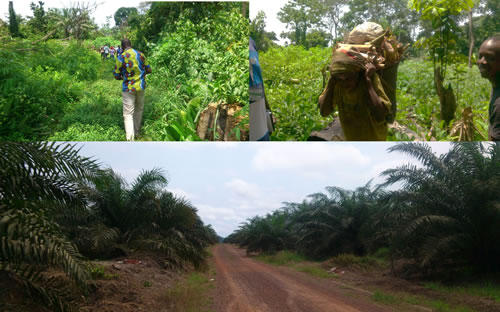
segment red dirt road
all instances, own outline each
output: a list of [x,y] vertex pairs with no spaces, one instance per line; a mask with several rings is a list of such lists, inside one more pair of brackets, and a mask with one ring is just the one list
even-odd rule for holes
[[217,287],[214,304],[216,312],[321,312],[333,312],[337,311],[348,312],[358,312],[362,311],[377,312],[392,311],[388,308],[379,306],[370,301],[366,293],[348,288],[332,280],[313,277],[303,273],[295,271],[289,268],[272,266],[253,260],[245,255],[245,251],[226,244],[220,244],[214,248],[214,255],[217,273]]

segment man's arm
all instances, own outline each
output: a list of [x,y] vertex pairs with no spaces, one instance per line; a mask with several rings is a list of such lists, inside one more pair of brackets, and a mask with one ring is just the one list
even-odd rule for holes
[[490,118],[490,128],[489,139],[492,141],[500,141],[500,97],[497,97],[494,103],[492,104],[494,105],[492,114]]
[[152,73],[152,71],[151,67],[149,63],[144,55],[142,55],[143,60],[144,64],[144,69],[145,67],[146,74],[148,74]]
[[120,69],[121,69],[122,64],[118,57],[117,58],[115,61],[115,68],[113,72],[115,80],[123,80],[123,77]]
[[318,104],[320,111],[321,116],[325,117],[329,115],[333,112],[334,109],[333,96],[334,98],[335,81],[333,77],[330,77],[327,86],[319,98]]
[[375,73],[376,68],[373,64],[369,63],[366,67],[367,67],[365,74],[365,78],[367,83],[368,92],[370,97],[370,104],[371,104],[370,108],[374,116],[377,121],[384,121],[386,116],[388,112],[387,108],[377,93],[374,86],[373,77]]

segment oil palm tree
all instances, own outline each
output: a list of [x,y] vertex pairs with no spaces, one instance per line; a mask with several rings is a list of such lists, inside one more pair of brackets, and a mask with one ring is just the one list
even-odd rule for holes
[[240,244],[242,247],[246,247],[248,252],[257,252],[274,253],[281,250],[289,249],[290,234],[286,227],[287,215],[282,211],[278,210],[261,218],[257,216],[250,219],[241,227],[242,233]]
[[298,236],[297,247],[303,253],[317,258],[321,258],[336,255],[340,253],[353,253],[357,255],[363,255],[367,252],[370,234],[369,233],[372,217],[378,204],[378,189],[371,190],[370,181],[364,186],[360,187],[353,191],[346,190],[338,187],[327,187],[327,194],[319,193],[309,195],[310,201],[306,203],[308,207],[295,215],[292,222],[294,229]]
[[68,239],[61,227],[54,221],[57,216],[65,215],[69,218],[80,213],[84,208],[84,199],[76,186],[78,181],[84,181],[93,177],[99,168],[94,160],[79,156],[75,146],[67,144],[45,143],[26,143],[0,142],[0,273],[24,284],[41,295],[51,307],[64,309],[62,302],[50,289],[43,286],[42,272],[49,266],[62,268],[67,275],[85,290],[88,276],[77,249]]
[[186,262],[191,262],[196,266],[201,265],[205,258],[204,248],[210,244],[210,239],[203,223],[191,203],[184,198],[180,198],[165,190],[168,182],[163,172],[159,169],[142,171],[130,185],[110,168],[103,171],[94,179],[80,186],[86,195],[90,214],[87,225],[80,227],[71,226],[75,231],[72,236],[77,240],[79,248],[89,255],[96,257],[114,256],[117,249],[125,248],[146,249],[161,252],[164,256],[164,264],[173,267],[181,266]]
[[401,183],[403,188],[392,193],[393,200],[400,204],[392,206],[394,214],[398,216],[398,220],[393,223],[396,243],[401,256],[413,259],[421,271],[435,273],[471,267],[489,272],[500,270],[500,247],[498,243],[500,236],[500,143],[454,143],[449,152],[439,156],[435,155],[427,144],[403,143],[390,147],[389,152],[401,152],[416,158],[423,166],[418,166],[409,164],[384,171],[386,178],[386,185]]

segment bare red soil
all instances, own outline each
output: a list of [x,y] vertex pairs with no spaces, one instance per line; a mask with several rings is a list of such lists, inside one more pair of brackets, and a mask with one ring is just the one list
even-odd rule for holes
[[283,267],[277,267],[258,262],[246,256],[245,251],[226,244],[222,244],[215,247],[213,251],[217,273],[217,289],[215,297],[215,311],[220,312],[300,312],[341,311],[350,312],[367,311],[376,312],[393,311],[389,308],[377,305],[371,302],[367,293],[356,289],[341,287],[329,279],[320,279]]

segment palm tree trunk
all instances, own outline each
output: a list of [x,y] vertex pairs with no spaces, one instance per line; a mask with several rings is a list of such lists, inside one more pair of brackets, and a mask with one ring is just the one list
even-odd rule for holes
[[471,63],[474,44],[473,26],[472,21],[472,9],[468,11],[469,19],[469,38],[470,42],[469,49],[469,56],[468,65],[470,69],[472,66],[472,61]]

